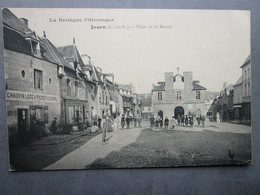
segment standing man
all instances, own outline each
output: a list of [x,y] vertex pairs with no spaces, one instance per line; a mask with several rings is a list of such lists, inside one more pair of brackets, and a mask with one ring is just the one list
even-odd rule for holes
[[130,127],[130,119],[128,115],[126,118],[127,129],[131,128]]
[[124,113],[121,118],[121,122],[122,130],[124,129],[125,124],[125,120]]
[[107,143],[106,140],[106,133],[109,131],[110,125],[109,115],[107,114],[105,118],[103,131],[102,134],[102,143],[103,145]]
[[201,119],[202,125],[202,127],[205,127],[205,117],[203,115]]
[[101,128],[101,122],[102,120],[100,116],[98,118],[98,126],[100,130]]
[[150,118],[150,126],[153,127],[154,125],[154,119],[155,121],[153,114]]
[[217,114],[217,123],[220,124],[220,115],[218,111]]
[[140,115],[138,118],[138,127],[141,128],[141,124],[142,120]]
[[169,123],[169,119],[166,117],[164,121],[165,129],[168,129]]

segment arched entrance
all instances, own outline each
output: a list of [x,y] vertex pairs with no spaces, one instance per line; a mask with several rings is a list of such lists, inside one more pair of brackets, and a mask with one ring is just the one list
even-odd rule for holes
[[163,111],[161,110],[159,111],[158,112],[158,117],[161,117],[163,120]]
[[179,118],[177,117],[180,116],[184,115],[184,111],[183,107],[179,106],[175,108],[174,111],[174,115],[175,119]]

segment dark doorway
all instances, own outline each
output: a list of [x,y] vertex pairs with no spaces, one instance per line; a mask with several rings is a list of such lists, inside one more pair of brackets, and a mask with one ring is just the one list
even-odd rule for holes
[[158,112],[158,117],[161,117],[163,120],[163,111],[161,110],[159,111]]
[[28,140],[29,139],[28,124],[29,124],[28,119],[28,109],[19,109],[17,110],[18,112],[18,133],[20,142],[24,142]]
[[179,106],[175,108],[174,111],[174,115],[175,119],[179,118],[177,117],[180,116],[184,115],[184,111],[183,107]]

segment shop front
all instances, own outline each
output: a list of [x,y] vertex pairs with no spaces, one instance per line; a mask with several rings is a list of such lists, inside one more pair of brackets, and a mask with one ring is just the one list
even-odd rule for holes
[[72,125],[78,125],[79,129],[82,130],[82,125],[87,123],[90,112],[87,100],[82,100],[68,99],[64,99],[65,113],[65,124]]

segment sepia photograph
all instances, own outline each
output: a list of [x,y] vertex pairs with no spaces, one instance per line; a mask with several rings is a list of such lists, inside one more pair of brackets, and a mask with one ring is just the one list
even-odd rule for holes
[[2,8],[2,17],[5,89],[7,125],[9,149],[9,171],[16,171],[135,168],[154,168],[229,165],[246,165],[252,163],[251,86],[251,65],[250,10],[192,10],[170,9],[90,9],[24,8]]

